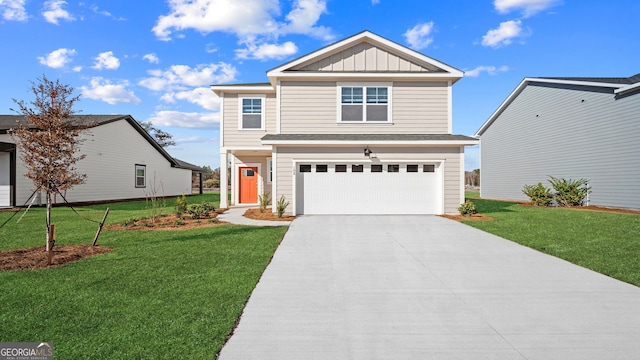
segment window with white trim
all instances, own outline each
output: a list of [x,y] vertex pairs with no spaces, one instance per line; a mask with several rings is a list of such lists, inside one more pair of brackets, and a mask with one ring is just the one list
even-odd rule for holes
[[350,86],[345,84],[339,87],[340,100],[339,111],[339,122],[345,122],[349,123],[356,122],[391,122],[391,114],[390,98],[391,86],[367,85]]
[[267,167],[268,171],[267,176],[267,183],[271,183],[273,178],[273,163],[272,158],[268,157],[267,160]]
[[239,99],[239,129],[244,130],[260,130],[264,129],[264,106],[265,98],[260,96],[241,96]]
[[145,188],[146,186],[146,165],[142,165],[136,164],[135,167],[135,187],[138,188]]

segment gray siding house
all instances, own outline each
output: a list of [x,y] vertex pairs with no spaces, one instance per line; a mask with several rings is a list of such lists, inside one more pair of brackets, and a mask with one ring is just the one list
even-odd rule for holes
[[513,200],[528,200],[521,190],[525,184],[535,184],[540,182],[549,187],[548,176],[561,177],[573,179],[588,178],[592,189],[589,200],[590,205],[630,208],[640,208],[640,118],[640,74],[625,78],[525,78],[474,135],[480,137],[481,177],[481,196],[487,198]]

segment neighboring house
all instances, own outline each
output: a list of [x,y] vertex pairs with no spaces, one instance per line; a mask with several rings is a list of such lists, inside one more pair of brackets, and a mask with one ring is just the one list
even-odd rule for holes
[[481,139],[481,197],[514,200],[527,200],[526,196],[521,191],[524,185],[542,183],[549,187],[548,176],[570,179],[589,178],[592,189],[588,204],[615,207],[640,208],[640,120],[640,74],[627,78],[525,78],[476,133]]
[[[64,197],[70,202],[91,202],[143,198],[153,195],[160,197],[191,193],[191,184],[192,170],[198,171],[198,167],[174,159],[129,115],[86,115],[87,121],[94,123],[85,136],[86,140],[81,146],[81,151],[86,157],[77,163],[77,171],[87,175],[86,182],[67,191]],[[6,131],[17,126],[18,121],[24,122],[24,115],[0,115],[0,206],[21,206],[31,201],[30,197],[35,189],[32,181],[22,175],[27,172],[20,158],[20,154],[12,137]],[[46,201],[43,194],[36,193],[36,204]],[[55,203],[65,203],[61,196],[54,197]]]
[[[231,164],[231,205],[256,205],[260,194],[271,193],[274,212],[276,202],[282,195],[290,204],[286,212],[294,214],[427,214],[456,213],[460,203],[464,201],[464,146],[477,144],[477,139],[460,135],[452,135],[452,85],[464,75],[461,71],[368,31],[364,31],[267,71],[268,83],[211,86],[212,90],[221,98],[221,135],[220,146],[221,179],[227,179],[227,162]],[[221,186],[221,207],[227,207],[227,188]]]

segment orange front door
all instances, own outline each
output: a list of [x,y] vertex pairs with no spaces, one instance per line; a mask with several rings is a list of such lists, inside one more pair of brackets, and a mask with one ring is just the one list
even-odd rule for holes
[[257,167],[239,167],[239,203],[258,203],[258,180]]

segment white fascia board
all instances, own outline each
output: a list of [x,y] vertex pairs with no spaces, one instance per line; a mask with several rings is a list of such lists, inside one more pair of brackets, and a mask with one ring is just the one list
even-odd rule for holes
[[621,88],[620,84],[596,82],[592,82],[571,80],[536,78],[524,78],[521,82],[503,102],[473,136],[476,137],[480,137],[493,122],[511,103],[522,91],[528,84],[532,82],[556,84],[599,87],[616,88]]
[[269,146],[230,146],[228,147],[221,147],[220,150],[221,152],[225,151],[229,152],[240,151],[267,151],[271,152],[273,147]]
[[633,84],[618,88],[617,90],[614,90],[615,95],[616,94],[620,94],[635,90],[640,88],[640,82]]
[[231,93],[276,93],[275,87],[262,85],[258,86],[246,85],[211,85],[210,88],[216,95],[220,96],[220,94],[224,92]]
[[369,141],[363,140],[356,141],[324,140],[313,141],[307,140],[263,140],[262,143],[266,145],[277,145],[284,146],[288,145],[295,146],[314,146],[318,147],[329,146],[349,146],[353,145],[376,146],[412,146],[419,145],[442,146],[471,146],[479,144],[479,140],[458,140],[442,141],[434,140],[412,141],[379,141],[373,140]]
[[387,81],[402,80],[421,80],[423,79],[432,80],[451,81],[453,84],[463,77],[448,73],[413,72],[415,73],[389,72],[325,72],[320,71],[318,72],[297,72],[281,73],[276,76],[274,75],[268,77],[273,84],[279,80],[286,80],[288,79],[303,80],[307,79],[312,80],[324,79],[325,80],[337,79],[335,80],[344,79],[363,79],[363,81],[373,79],[390,79]]

